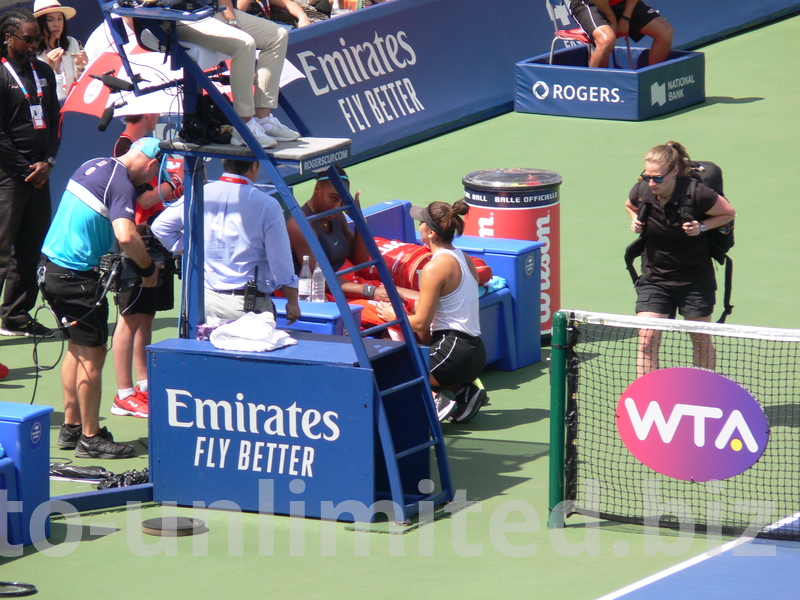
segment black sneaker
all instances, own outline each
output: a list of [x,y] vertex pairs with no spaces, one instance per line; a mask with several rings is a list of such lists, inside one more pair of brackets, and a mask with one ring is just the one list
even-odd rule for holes
[[66,450],[75,449],[82,433],[82,425],[74,425],[62,424],[57,442],[58,448]]
[[0,335],[7,336],[36,337],[43,338],[49,338],[54,336],[56,330],[45,327],[36,321],[32,319],[22,325],[12,324],[8,324],[0,328]]
[[129,458],[134,456],[135,450],[133,446],[114,442],[112,434],[104,427],[94,436],[88,437],[82,434],[78,443],[75,449],[75,456],[81,458],[93,458],[108,459]]
[[455,423],[461,423],[469,421],[475,417],[481,407],[488,399],[485,390],[477,386],[473,382],[462,388],[456,395],[457,408],[453,413],[450,420]]
[[453,412],[457,407],[455,400],[449,398],[441,392],[434,392],[433,398],[439,421],[444,422]]

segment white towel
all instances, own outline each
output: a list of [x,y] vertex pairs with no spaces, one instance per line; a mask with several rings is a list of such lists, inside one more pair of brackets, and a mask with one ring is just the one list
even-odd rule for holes
[[258,313],[248,312],[237,320],[220,326],[213,331],[210,336],[211,343],[217,348],[227,350],[261,352],[274,350],[285,346],[297,344],[297,340],[293,339],[284,331],[276,330],[275,320],[271,312]]

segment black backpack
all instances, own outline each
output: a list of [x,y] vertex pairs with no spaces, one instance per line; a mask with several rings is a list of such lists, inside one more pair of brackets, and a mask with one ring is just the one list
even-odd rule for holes
[[[732,313],[733,307],[730,302],[732,285],[732,275],[733,263],[727,252],[734,246],[734,220],[725,225],[702,233],[708,243],[711,257],[725,267],[724,310],[717,322],[724,323],[728,315]],[[703,161],[691,161],[692,169],[691,178],[682,197],[679,210],[683,221],[694,221],[696,205],[694,198],[698,180],[724,197],[722,169],[713,162]],[[645,245],[644,232],[625,249],[625,263],[635,285],[639,277],[632,262],[643,253]],[[641,202],[638,217],[639,222],[645,223],[651,207],[649,203]],[[637,190],[638,197],[642,198],[647,187],[646,182],[640,180]]]
[[[209,95],[201,95],[198,100],[195,113],[184,115],[184,120],[178,136],[183,141],[199,145],[216,144],[229,144],[232,136],[230,132],[222,126],[230,124],[222,109],[215,105]],[[225,96],[222,101],[230,102]]]

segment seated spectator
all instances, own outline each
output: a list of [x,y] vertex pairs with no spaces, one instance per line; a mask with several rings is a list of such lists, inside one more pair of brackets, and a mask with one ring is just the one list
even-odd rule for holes
[[[232,0],[220,0],[219,5],[224,9],[214,16],[199,21],[178,22],[177,31],[181,44],[185,42],[231,58],[230,81],[234,109],[261,146],[265,148],[274,147],[278,141],[292,141],[299,138],[299,134],[284,125],[271,113],[278,105],[280,76],[288,45],[288,31],[276,24],[233,8]],[[91,60],[113,46],[113,41],[106,22],[91,35],[87,45],[87,52]],[[236,145],[246,145],[240,133],[234,129],[232,143]],[[126,17],[124,21],[128,37],[132,36],[130,19]],[[254,65],[256,83],[253,87]],[[256,50],[260,51],[256,61]]]
[[639,0],[570,0],[570,11],[577,22],[593,41],[595,48],[589,59],[589,67],[607,68],[610,57],[616,44],[617,38],[629,36],[633,41],[638,42],[646,35],[652,37],[653,41],[649,54],[649,64],[653,65],[668,60],[672,45],[673,29],[669,22],[656,10]]
[[[177,29],[179,40],[196,44],[231,57],[230,80],[234,109],[263,148],[274,147],[278,141],[290,141],[298,139],[299,134],[282,124],[271,112],[278,104],[280,76],[288,45],[288,31],[273,22],[248,14],[233,7],[232,0],[219,0],[219,6],[224,9],[212,17],[197,22],[179,22]],[[240,133],[234,129],[232,144],[246,145]],[[255,64],[256,85],[253,87],[253,68]],[[260,51],[256,61],[256,50]]]
[[[308,0],[308,4],[316,10],[330,17],[332,10],[333,0]],[[387,0],[361,0],[361,8],[365,8]],[[340,6],[343,4],[344,0],[339,0]]]
[[[450,417],[453,422],[465,422],[472,419],[487,399],[485,391],[475,383],[485,367],[486,351],[480,336],[478,282],[479,276],[474,264],[463,251],[454,247],[452,243],[455,236],[463,234],[464,222],[462,216],[468,213],[469,207],[463,199],[451,205],[444,202],[434,202],[425,207],[411,207],[410,215],[419,222],[422,242],[433,252],[432,259],[422,268],[419,296],[409,317],[411,327],[422,343],[430,345],[430,384],[434,390],[448,390],[455,393],[455,399],[451,400],[440,391],[433,394],[440,422]],[[378,306],[378,313],[386,322],[397,317],[390,303],[384,302]]]
[[81,46],[79,41],[68,35],[68,28],[67,21],[76,15],[76,10],[68,6],[63,6],[56,0],[35,0],[33,14],[37,19],[42,36],[38,49],[38,59],[48,63],[55,73],[58,86],[57,91],[58,99],[63,101],[72,86],[80,77],[88,62],[87,55]]
[[289,29],[310,25],[314,21],[324,20],[326,16],[301,1],[297,2],[290,0],[237,0],[237,8],[247,13],[269,19]]

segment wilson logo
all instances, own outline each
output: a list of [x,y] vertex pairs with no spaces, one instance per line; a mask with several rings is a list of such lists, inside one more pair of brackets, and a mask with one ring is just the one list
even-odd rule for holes
[[536,220],[537,231],[536,235],[539,242],[543,244],[541,251],[541,265],[542,269],[541,284],[541,323],[546,323],[550,321],[552,315],[550,286],[551,288],[551,268],[550,213]]
[[478,234],[481,237],[494,237],[494,225],[495,225],[493,212],[492,214],[491,212],[489,217],[480,217],[478,220],[479,231]]
[[767,445],[769,436],[767,420],[758,402],[739,384],[723,376],[705,370],[689,368],[671,368],[652,372],[633,382],[620,397],[617,409],[617,429],[624,444],[639,461],[655,471],[674,478],[691,481],[705,481],[730,478],[743,472],[757,462]]

